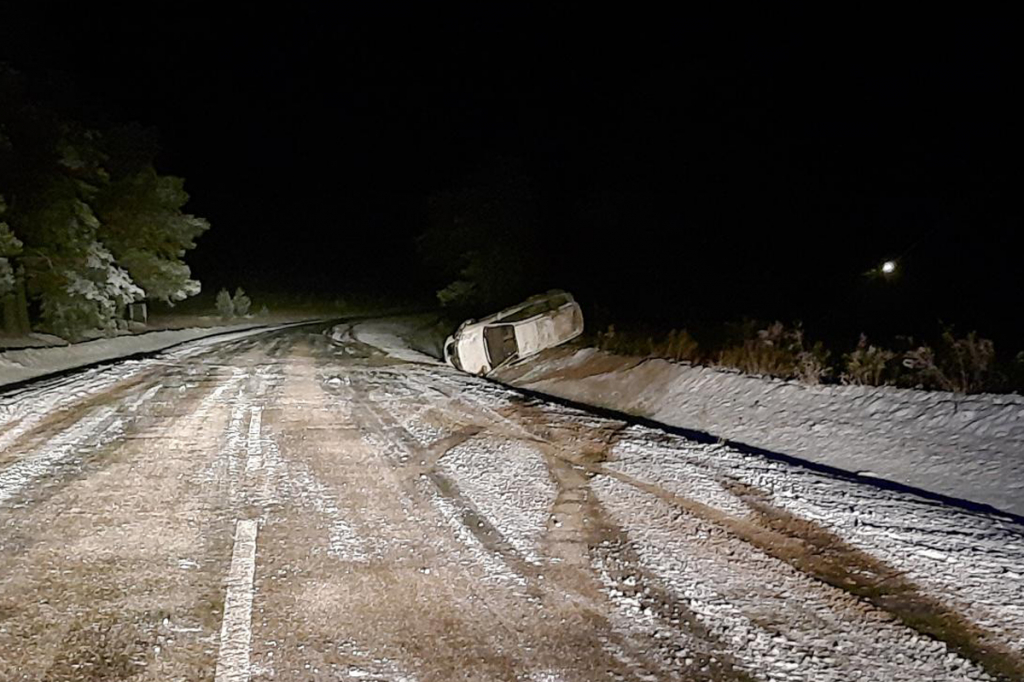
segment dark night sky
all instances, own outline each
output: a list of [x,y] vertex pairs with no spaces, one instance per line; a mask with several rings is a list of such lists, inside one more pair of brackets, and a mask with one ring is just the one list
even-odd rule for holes
[[[194,210],[214,223],[189,261],[206,284],[309,289],[329,293],[357,287],[411,288],[428,284],[415,267],[413,239],[427,225],[427,197],[504,158],[529,177],[537,199],[537,227],[566,264],[557,283],[590,298],[672,323],[692,317],[780,316],[838,330],[889,328],[901,321],[909,332],[945,320],[1017,340],[1020,293],[1022,113],[1018,101],[1020,45],[1006,20],[957,17],[934,26],[914,17],[745,16],[743,22],[645,14],[597,18],[566,11],[524,15],[516,6],[470,15],[414,14],[394,6],[374,14],[356,14],[344,4],[321,10],[277,7],[271,15],[243,8],[230,13],[186,3],[147,4],[126,14],[90,9],[73,16],[37,9],[0,15],[0,57],[39,80],[47,70],[60,70],[75,87],[82,112],[89,101],[119,120],[136,120],[159,127],[164,150],[160,170],[186,176]],[[902,256],[902,280],[882,286],[861,273],[893,256]],[[657,304],[623,305],[640,296]]]

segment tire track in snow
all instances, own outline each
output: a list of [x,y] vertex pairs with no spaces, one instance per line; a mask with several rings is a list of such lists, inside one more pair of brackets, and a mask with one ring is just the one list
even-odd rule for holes
[[[652,469],[649,461],[652,442],[635,438],[638,442],[630,444],[636,452],[629,475],[612,468],[579,462],[594,474],[608,476],[668,501],[694,515],[722,527],[758,549],[789,563],[810,577],[851,593],[892,614],[925,635],[937,637],[963,656],[976,662],[1000,679],[1024,678],[1024,664],[1016,652],[983,626],[971,621],[958,610],[945,605],[942,594],[927,594],[904,578],[876,556],[854,547],[838,535],[818,524],[773,506],[771,512],[750,514],[750,506],[728,490],[730,484],[713,468],[703,467],[687,458],[679,461],[688,471],[707,478],[711,488],[697,485],[696,495],[681,494],[647,481],[639,472],[658,472],[657,479],[673,475],[670,470]],[[496,422],[505,422],[513,435],[549,445],[554,456],[573,462],[578,460],[571,450],[530,425],[526,426],[484,405]],[[671,435],[651,432],[658,450],[678,450],[691,446],[685,440]],[[543,409],[542,421],[557,424],[571,418],[579,410]],[[814,554],[802,559],[801,554],[792,552],[794,545],[819,547]],[[788,534],[771,528],[771,517],[783,517]],[[486,383],[474,392],[486,394],[496,388]],[[687,475],[681,481],[688,491],[695,486]],[[449,391],[438,391],[452,400],[466,404],[466,400],[450,397]],[[454,377],[457,381],[466,382],[466,377]],[[604,422],[607,418],[591,417]]]
[[[90,454],[123,437],[128,426],[138,415],[139,408],[153,398],[164,387],[161,382],[118,404],[96,408],[90,406],[100,397],[92,398],[89,403],[91,411],[83,417],[78,416],[80,411],[65,417],[71,424],[37,446],[36,451],[22,456],[0,471],[0,506],[23,492],[35,481],[54,471],[62,465],[82,461]],[[122,385],[117,389],[120,394],[131,389],[134,385]]]
[[[483,583],[496,588],[525,590],[522,595],[543,594],[555,586],[562,597],[607,621],[609,629],[600,639],[600,648],[628,678],[650,682],[657,680],[750,680],[748,676],[732,664],[724,643],[716,642],[681,603],[662,591],[660,600],[646,599],[644,606],[628,595],[634,593],[627,581],[645,573],[635,558],[629,561],[624,531],[612,528],[600,513],[593,517],[602,521],[592,531],[594,535],[615,536],[614,548],[608,541],[593,549],[604,561],[591,560],[590,537],[573,538],[583,545],[584,563],[568,570],[539,559],[531,561],[532,551],[524,553],[496,525],[466,496],[455,479],[423,464],[441,462],[446,452],[464,449],[462,433],[472,437],[485,430],[480,424],[468,424],[453,434],[425,446],[378,400],[362,401],[363,411],[376,422],[378,429],[402,450],[393,465],[411,469],[432,485],[427,492],[456,538],[488,573]],[[503,425],[498,439],[505,440],[507,430],[522,434],[524,430],[502,415],[472,404],[466,405],[473,413],[485,409],[485,423]],[[521,486],[533,471],[528,470],[514,480]],[[641,588],[650,591],[655,581],[648,577]],[[538,446],[538,438],[513,438]],[[553,494],[548,507],[555,508],[560,496]],[[439,452],[435,445],[444,444],[445,452]],[[475,474],[486,476],[487,472],[479,469]],[[582,586],[589,583],[593,590]]]
[[123,422],[115,418],[116,408],[109,407],[100,409],[82,419],[73,427],[63,431],[48,442],[46,450],[29,455],[0,471],[0,505],[5,504],[24,490],[36,480],[53,471],[56,466],[87,448],[97,448],[115,439],[123,432]]

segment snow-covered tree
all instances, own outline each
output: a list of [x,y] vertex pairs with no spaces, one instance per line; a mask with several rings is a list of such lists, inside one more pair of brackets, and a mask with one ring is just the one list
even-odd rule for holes
[[[7,119],[11,117],[18,97],[20,85],[15,73],[4,64],[0,64],[0,189],[10,191],[11,174],[15,167],[11,157],[13,149]],[[21,253],[23,244],[5,218],[8,208],[4,195],[0,194],[0,301],[4,308],[5,318],[11,312],[7,309],[15,304],[7,298],[13,293],[15,286],[16,265],[12,259]]]
[[134,283],[126,270],[118,265],[110,251],[98,239],[99,222],[81,194],[89,194],[89,187],[76,181],[64,179],[57,181],[45,192],[34,198],[33,207],[22,216],[19,225],[25,244],[23,256],[29,295],[39,301],[42,327],[65,338],[75,338],[88,329],[113,330],[116,319],[127,304],[144,296],[143,290]]
[[17,329],[26,331],[30,299],[40,327],[72,339],[88,329],[114,329],[127,304],[145,297],[174,302],[198,293],[200,287],[181,258],[209,226],[206,220],[181,212],[188,198],[180,178],[161,176],[151,166],[157,148],[152,133],[135,125],[102,134],[69,121],[29,97],[19,74],[0,64],[0,186],[7,200],[0,224],[0,299],[3,303],[5,327],[9,319],[18,320]]
[[23,244],[15,235],[7,223],[3,221],[3,216],[6,211],[6,204],[4,198],[0,194],[0,298],[7,296],[14,291],[15,279],[15,269],[10,259],[20,254]]
[[[121,308],[142,294],[98,238],[99,223],[91,206],[100,188],[109,181],[98,142],[98,134],[59,117],[56,113],[28,99],[9,70],[0,73],[0,114],[6,141],[0,152],[0,181],[9,202],[5,220],[22,246],[18,261],[28,296],[36,302],[42,328],[69,338],[77,337],[87,328],[111,329]],[[26,317],[27,307],[24,297],[18,296],[15,302],[21,309],[14,317]]]
[[95,203],[100,222],[99,237],[132,278],[145,292],[145,297],[175,303],[200,292],[200,283],[191,277],[190,269],[182,259],[188,249],[196,248],[195,239],[210,227],[206,220],[181,211],[188,199],[182,178],[160,175],[150,166],[114,181],[103,187]]
[[241,287],[237,287],[232,300],[234,310],[234,314],[240,317],[245,317],[249,313],[252,303],[250,298]]
[[216,307],[222,318],[226,320],[234,317],[235,313],[233,300],[231,294],[225,289],[221,289],[216,296]]

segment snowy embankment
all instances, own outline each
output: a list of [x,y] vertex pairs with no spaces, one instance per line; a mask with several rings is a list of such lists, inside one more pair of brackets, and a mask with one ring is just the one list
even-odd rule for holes
[[498,372],[494,378],[509,384],[566,399],[639,416],[672,426],[702,431],[717,437],[848,471],[1024,515],[1024,396],[983,394],[969,396],[886,387],[815,386],[663,361],[616,356],[591,348],[563,347]]
[[[571,584],[573,570],[581,569],[613,605],[606,618],[619,633],[644,632],[647,640],[637,649],[672,658],[666,669],[679,669],[695,652],[735,661],[749,679],[786,680],[1017,680],[1024,646],[1024,525],[998,515],[967,510],[884,485],[870,485],[736,447],[545,400],[525,399],[502,386],[436,364],[368,363],[339,382],[378,427],[362,431],[374,450],[403,466],[419,463],[428,478],[449,491],[437,503],[462,543],[479,549],[473,556],[485,568],[488,594],[521,588],[552,565],[558,565],[559,585]],[[651,363],[565,347],[522,364],[500,378],[557,389],[604,376],[592,394],[576,391],[577,400],[619,408],[645,389],[662,388],[650,400],[664,400],[665,386],[650,383],[681,368],[666,362],[653,376],[631,374]],[[400,320],[346,325],[339,340],[369,344],[393,359],[404,356],[410,346]],[[787,384],[720,372],[708,385],[742,379],[746,390],[772,396],[780,413],[800,409],[800,403],[779,388]],[[679,623],[701,624],[677,640]],[[460,516],[453,499],[472,512]],[[843,389],[829,398],[842,404]]]
[[140,334],[101,339],[63,346],[30,348],[0,352],[0,386],[36,378],[46,375],[141,353],[160,351],[184,342],[209,337],[218,337],[227,333],[248,331],[262,328],[266,325],[233,325],[220,327],[195,328],[167,331],[157,331]]
[[341,342],[349,338],[374,347],[389,356],[399,360],[432,364],[440,363],[435,354],[440,355],[440,343],[433,343],[433,324],[435,320],[431,315],[405,316],[375,319],[352,324],[346,323],[335,326],[329,333],[334,340]]

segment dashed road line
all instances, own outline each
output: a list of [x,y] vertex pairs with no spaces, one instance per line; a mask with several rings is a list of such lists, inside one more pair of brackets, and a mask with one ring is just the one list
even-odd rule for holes
[[220,646],[215,675],[215,682],[248,682],[251,673],[250,650],[252,636],[251,625],[256,545],[258,522],[249,518],[237,521],[232,559],[228,579],[220,641]]
[[246,464],[246,472],[252,472],[262,468],[261,416],[262,414],[262,408],[257,406],[253,406],[251,412],[251,417],[249,426],[247,447],[248,451],[248,456]]

